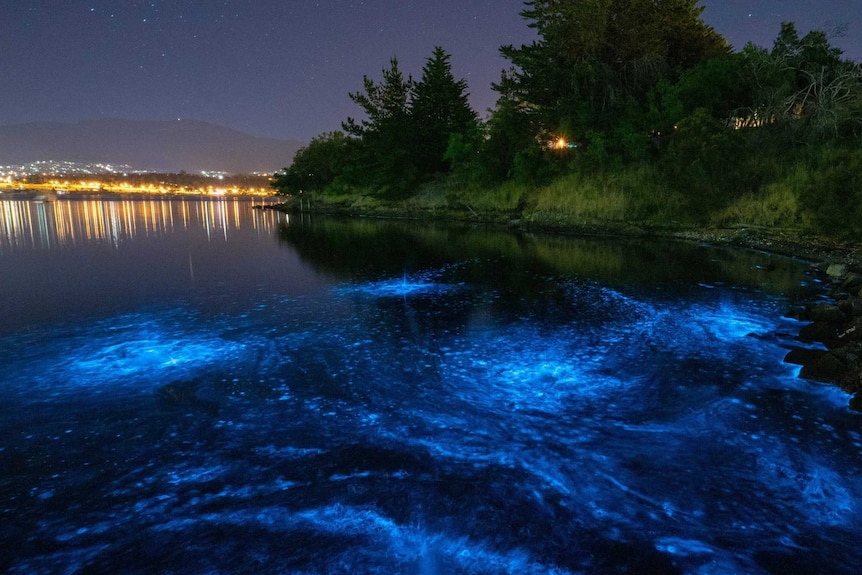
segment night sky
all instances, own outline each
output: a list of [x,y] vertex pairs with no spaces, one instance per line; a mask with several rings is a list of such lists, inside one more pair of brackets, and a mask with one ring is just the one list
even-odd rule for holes
[[[359,114],[347,93],[361,90],[363,74],[377,78],[392,56],[397,56],[404,71],[419,77],[424,60],[438,44],[451,54],[455,77],[467,79],[473,107],[483,115],[496,99],[490,87],[507,63],[498,54],[499,45],[529,43],[533,34],[519,14],[523,0],[194,0],[65,0],[0,0],[0,125],[42,121],[73,121],[105,117],[160,120],[179,118],[198,119],[265,136],[305,140],[325,131],[339,129],[342,119]],[[800,32],[846,24],[845,36],[832,40],[848,58],[862,62],[862,0],[705,0],[704,19],[738,49],[749,41],[770,47],[783,21],[795,21]]]

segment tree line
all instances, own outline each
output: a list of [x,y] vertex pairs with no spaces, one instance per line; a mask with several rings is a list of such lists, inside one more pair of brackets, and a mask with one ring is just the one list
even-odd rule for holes
[[718,33],[703,22],[697,0],[529,0],[521,13],[538,37],[532,44],[499,48],[510,64],[493,87],[498,96],[495,108],[484,121],[468,106],[466,81],[454,79],[448,54],[438,46],[426,61],[419,80],[404,75],[393,57],[379,81],[364,76],[362,90],[348,95],[364,113],[362,120],[347,118],[340,131],[320,135],[297,153],[291,165],[275,175],[274,186],[279,192],[361,193],[397,199],[412,194],[426,182],[444,180],[450,185],[494,187],[510,180],[524,186],[540,186],[572,173],[599,174],[647,165],[667,187],[683,194],[691,211],[720,207],[745,194],[756,193],[798,171],[794,186],[807,215],[818,226],[846,225],[850,216],[862,222],[862,65],[843,58],[826,32],[815,30],[801,36],[793,23],[784,23],[770,50],[750,44],[735,53]]
[[448,53],[438,46],[427,60],[418,81],[402,73],[397,58],[393,58],[383,72],[379,82],[367,76],[363,77],[363,91],[348,95],[362,110],[365,117],[360,120],[349,118],[342,124],[344,131],[325,133],[313,139],[310,144],[297,152],[290,167],[277,174],[273,185],[282,192],[319,191],[330,189],[370,189],[376,194],[387,197],[403,196],[437,174],[447,173],[451,167],[446,155],[450,139],[457,134],[479,133],[481,126],[478,116],[469,105],[466,81],[454,79]]

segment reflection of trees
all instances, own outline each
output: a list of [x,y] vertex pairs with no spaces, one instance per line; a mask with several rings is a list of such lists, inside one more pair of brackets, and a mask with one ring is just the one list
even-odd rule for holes
[[396,277],[418,270],[434,269],[468,260],[472,264],[458,269],[458,281],[508,292],[548,297],[549,284],[540,279],[553,276],[600,282],[614,287],[667,285],[695,286],[699,283],[726,282],[737,286],[762,289],[768,293],[793,295],[799,293],[799,264],[789,259],[749,251],[712,247],[672,241],[533,235],[459,225],[422,224],[410,221],[352,220],[314,218],[279,226],[279,240],[291,245],[302,258],[317,269],[339,278],[362,277]]
[[425,246],[408,233],[406,226],[395,224],[383,225],[377,221],[359,220],[343,220],[324,218],[313,218],[309,220],[297,221],[293,219],[287,224],[280,224],[278,232],[279,240],[292,246],[302,258],[319,270],[342,279],[351,277],[359,273],[366,275],[399,275],[419,267],[442,265],[446,261],[442,254],[426,251]]

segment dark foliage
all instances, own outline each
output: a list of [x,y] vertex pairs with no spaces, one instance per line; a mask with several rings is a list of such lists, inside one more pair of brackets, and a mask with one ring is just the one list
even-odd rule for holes
[[801,194],[801,202],[811,216],[816,230],[825,231],[832,235],[858,238],[862,231],[862,149],[852,149],[830,146],[819,151]]
[[359,160],[361,153],[359,142],[347,137],[341,131],[319,135],[311,141],[308,146],[301,148],[296,154],[291,165],[275,175],[272,185],[280,194],[300,193],[305,191],[316,192],[323,192],[340,177],[349,177],[350,170]]
[[365,119],[345,121],[346,136],[325,135],[298,153],[295,164],[282,175],[284,189],[326,190],[344,184],[392,198],[412,193],[419,184],[444,176],[456,185],[495,185],[511,179],[530,189],[572,172],[597,176],[632,165],[654,164],[667,187],[687,197],[688,217],[706,220],[711,210],[721,209],[742,195],[754,196],[791,173],[813,173],[800,200],[808,220],[821,230],[855,230],[855,224],[839,225],[858,205],[860,161],[855,151],[862,138],[862,65],[844,60],[823,31],[813,31],[800,38],[793,24],[784,24],[771,50],[750,45],[733,54],[724,39],[703,22],[697,0],[528,0],[522,14],[538,36],[532,44],[500,48],[511,64],[494,87],[499,94],[496,109],[483,124],[467,103],[467,83],[453,78],[448,54],[439,46],[426,61],[420,81],[403,76],[394,58],[379,83],[365,76],[363,92],[349,95],[362,109]]

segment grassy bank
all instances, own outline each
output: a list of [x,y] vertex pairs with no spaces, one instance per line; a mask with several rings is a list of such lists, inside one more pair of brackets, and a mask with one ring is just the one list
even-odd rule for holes
[[353,215],[423,217],[498,222],[519,221],[523,226],[576,228],[580,227],[632,225],[653,228],[680,228],[700,226],[742,225],[762,227],[801,227],[800,210],[796,190],[777,184],[769,188],[764,196],[745,195],[706,213],[697,198],[676,191],[663,182],[656,168],[644,165],[630,167],[610,173],[566,175],[546,185],[529,185],[510,181],[495,187],[482,187],[445,180],[424,185],[415,194],[399,199],[382,198],[370,191],[356,190],[286,196],[286,206],[292,210],[305,210]]
[[[305,195],[288,198],[283,210],[355,216],[426,219],[505,225],[518,230],[576,234],[608,234],[647,237],[668,237],[718,245],[729,245],[804,259],[814,263],[831,283],[834,304],[820,306],[837,317],[825,322],[817,320],[817,309],[806,309],[799,318],[813,322],[811,341],[825,342],[820,334],[854,334],[862,311],[862,244],[846,232],[857,224],[851,220],[849,227],[838,226],[834,235],[817,226],[823,214],[811,211],[809,194],[820,189],[810,187],[820,177],[800,167],[755,192],[744,193],[717,203],[714,198],[693,197],[665,186],[655,169],[641,166],[607,174],[570,174],[544,186],[526,186],[510,182],[495,188],[457,186],[450,180],[429,184],[410,197],[386,201],[367,193]],[[787,360],[802,365],[803,378],[836,384],[854,396],[850,406],[862,411],[862,366],[859,341],[848,339],[841,347]],[[580,252],[570,262],[578,269],[602,270],[605,275],[618,264],[611,252]],[[536,252],[536,256],[558,265],[572,255],[569,247],[558,252],[551,245]],[[505,234],[521,249],[524,236]],[[357,246],[356,238],[350,238],[351,249],[342,250],[347,258]],[[439,233],[439,227],[428,226],[429,233]],[[658,256],[647,265],[662,259]]]
[[510,181],[493,188],[462,184],[451,178],[425,184],[415,194],[397,199],[382,198],[372,192],[355,189],[286,197],[283,210],[365,217],[390,217],[502,224],[533,231],[662,235],[744,245],[815,260],[819,258],[842,259],[858,268],[862,262],[854,233],[856,222],[851,220],[845,225],[833,225],[842,202],[855,200],[854,194],[817,202],[818,196],[828,196],[828,186],[841,190],[844,183],[831,184],[809,166],[800,163],[755,191],[715,197],[714,193],[681,191],[669,185],[658,168],[651,165],[636,165],[610,172],[569,174],[544,185],[531,185]]

